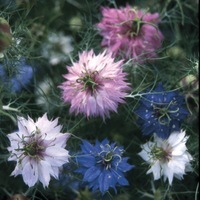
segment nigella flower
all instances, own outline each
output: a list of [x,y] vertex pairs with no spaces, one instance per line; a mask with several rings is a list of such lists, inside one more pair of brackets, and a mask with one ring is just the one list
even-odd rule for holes
[[171,133],[168,139],[164,140],[163,139],[156,136],[155,135],[154,142],[150,141],[145,144],[141,146],[142,150],[139,154],[149,165],[150,163],[150,168],[147,172],[147,174],[152,173],[153,173],[154,180],[158,180],[159,179],[163,176],[164,180],[168,179],[170,185],[172,184],[173,178],[174,177],[178,178],[179,179],[183,179],[183,175],[187,172],[192,171],[192,167],[191,166],[190,161],[192,161],[192,156],[188,153],[186,145],[186,143],[189,137],[185,135],[185,131],[181,131],[179,132],[175,132]]
[[62,127],[58,124],[58,118],[52,121],[48,121],[47,114],[45,114],[35,122],[29,117],[26,119],[22,117],[18,117],[18,125],[19,131],[7,135],[10,141],[10,147],[8,147],[8,151],[10,152],[10,156],[7,161],[16,161],[17,163],[15,168],[11,175],[18,176],[16,175],[22,174],[24,182],[30,187],[35,185],[39,181],[43,184],[43,188],[49,186],[50,176],[52,176],[58,180],[59,171],[63,164],[67,163],[69,157],[68,152],[65,148],[66,142],[70,135],[69,133],[60,133]]
[[138,121],[142,128],[142,131],[144,135],[148,135],[154,133],[156,133],[159,137],[163,138],[167,138],[171,132],[175,131],[179,131],[181,126],[181,123],[184,119],[189,113],[185,105],[185,101],[184,97],[180,95],[177,91],[167,91],[163,88],[162,83],[159,83],[155,89],[156,90],[147,92],[145,95],[142,95],[139,105],[134,111],[139,117]]
[[73,40],[71,36],[64,35],[64,33],[62,32],[60,32],[56,33],[52,32],[47,35],[47,41],[43,44],[42,49],[42,56],[48,59],[50,64],[55,65],[59,64],[61,62],[65,62],[67,61],[69,57],[68,56],[73,50],[73,46],[72,44]]
[[3,64],[0,64],[0,78],[2,82],[2,84],[12,92],[15,93],[20,92],[22,89],[23,88],[30,83],[33,76],[33,67],[26,63],[26,59],[23,57],[22,57],[18,60],[12,60],[4,61]]
[[124,103],[123,99],[126,95],[126,92],[129,88],[128,83],[125,82],[125,78],[126,74],[122,70],[122,61],[115,62],[110,53],[106,55],[106,51],[97,55],[94,54],[93,50],[89,51],[90,52],[85,51],[79,55],[79,61],[75,63],[71,67],[67,67],[68,73],[63,77],[67,80],[59,86],[63,91],[62,95],[64,102],[71,103],[70,113],[75,112],[76,115],[81,113],[87,116],[101,116],[104,120],[105,116],[109,116],[109,112],[113,111],[117,112],[117,108],[119,103]]
[[126,59],[132,59],[137,62],[142,63],[146,60],[151,59],[157,57],[156,50],[160,48],[163,40],[163,34],[159,31],[158,27],[158,23],[160,22],[158,13],[150,14],[152,13],[147,13],[142,10],[138,10],[127,5],[126,7],[122,7],[118,9],[112,8],[102,7],[101,11],[103,16],[102,21],[96,25],[99,29],[100,33],[103,37],[101,45],[104,47],[108,48],[109,51],[113,53],[114,56],[121,56]]
[[114,143],[110,144],[108,140],[104,139],[102,142],[96,141],[95,145],[93,145],[87,141],[83,139],[83,143],[81,146],[81,153],[77,155],[76,160],[77,160],[78,168],[76,172],[83,174],[83,181],[87,182],[89,187],[94,191],[98,190],[103,194],[110,189],[108,188],[112,188],[116,191],[116,186],[125,186],[130,185],[124,175],[124,173],[132,169],[134,166],[127,163],[128,157],[122,157],[124,152],[123,147],[118,146]]

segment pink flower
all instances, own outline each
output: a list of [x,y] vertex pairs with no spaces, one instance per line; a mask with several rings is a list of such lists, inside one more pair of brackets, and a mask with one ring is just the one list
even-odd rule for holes
[[8,147],[8,151],[10,152],[10,156],[7,161],[16,161],[17,165],[11,175],[18,176],[16,175],[22,174],[24,182],[30,187],[35,185],[39,180],[43,185],[43,187],[49,186],[50,176],[52,176],[58,180],[59,171],[63,164],[67,163],[69,157],[68,152],[65,148],[66,142],[70,135],[69,133],[64,133],[64,134],[60,132],[62,127],[58,123],[58,118],[53,121],[49,121],[46,114],[45,114],[35,122],[29,117],[26,119],[22,117],[18,117],[18,125],[19,131],[7,135],[10,141],[10,147]]
[[142,63],[153,58],[157,58],[156,50],[160,48],[162,43],[163,37],[162,33],[158,30],[159,17],[159,13],[149,14],[151,13],[146,13],[142,10],[137,10],[127,5],[126,7],[122,7],[119,9],[112,8],[102,7],[101,11],[103,16],[102,21],[99,23],[97,25],[103,38],[101,45],[105,47],[116,56],[116,55],[126,59],[132,59],[136,62]]
[[88,117],[93,116],[101,116],[104,120],[105,116],[109,117],[109,112],[112,111],[117,112],[118,103],[124,103],[123,98],[127,95],[125,91],[129,88],[129,84],[125,82],[125,78],[126,74],[122,70],[122,65],[123,61],[114,62],[114,58],[112,58],[111,53],[107,54],[106,51],[98,55],[94,54],[93,50],[89,51],[90,52],[85,51],[81,54],[79,54],[79,61],[75,63],[71,67],[67,67],[68,73],[63,77],[67,80],[59,86],[63,91],[62,95],[64,102],[71,103],[70,113],[75,112],[76,115],[81,113]]

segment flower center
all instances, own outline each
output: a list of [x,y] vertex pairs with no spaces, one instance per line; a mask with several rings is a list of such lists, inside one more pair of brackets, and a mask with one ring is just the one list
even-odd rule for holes
[[63,50],[63,46],[61,44],[57,43],[53,45],[53,50],[56,52],[61,53]]
[[118,165],[121,161],[121,155],[123,152],[123,150],[121,149],[117,149],[120,151],[117,153],[115,152],[118,147],[113,148],[108,144],[104,146],[102,146],[102,152],[99,153],[97,157],[97,163],[101,164],[101,165],[107,169],[109,169],[114,166],[117,167]]
[[41,145],[40,136],[39,138],[35,138],[36,136],[37,135],[41,133],[39,128],[37,126],[36,129],[30,136],[26,136],[29,138],[29,141],[25,141],[24,139],[25,137],[22,138],[23,141],[22,142],[24,146],[22,149],[16,149],[18,150],[22,150],[23,152],[22,156],[23,155],[28,156],[34,158],[40,158],[42,155],[43,150],[44,152],[45,147]]
[[132,28],[131,30],[131,34],[130,32],[131,36],[132,37],[137,36],[139,33],[143,23],[141,19],[138,18],[133,20],[131,28]]
[[94,93],[94,91],[97,87],[98,85],[99,84],[95,82],[95,78],[96,74],[99,74],[97,73],[99,72],[95,71],[91,73],[85,73],[85,76],[76,80],[77,83],[82,83],[83,85],[83,90],[86,90],[92,92],[90,93]]
[[106,169],[112,168],[111,167],[111,165],[113,157],[113,152],[112,151],[108,151],[107,153],[104,152],[103,154],[105,155],[101,155],[100,161]]
[[26,156],[27,155],[31,157],[34,157],[39,156],[44,149],[44,147],[39,145],[37,141],[32,141],[34,142],[29,143],[24,146],[24,151]]
[[165,105],[157,105],[159,104],[155,105],[154,103],[153,107],[155,116],[157,117],[160,124],[163,125],[168,125],[170,123],[171,119],[170,114],[175,113],[177,113],[179,110],[178,106],[175,110],[170,110],[170,106],[173,105],[177,104],[175,103],[177,102],[171,101],[167,106]]
[[165,162],[170,160],[172,156],[171,153],[171,151],[169,150],[165,150],[159,147],[155,146],[154,146],[151,151],[152,158],[155,160],[165,161],[163,162]]
[[103,159],[105,163],[108,163],[112,160],[113,154],[112,152],[108,152],[108,154],[107,152]]

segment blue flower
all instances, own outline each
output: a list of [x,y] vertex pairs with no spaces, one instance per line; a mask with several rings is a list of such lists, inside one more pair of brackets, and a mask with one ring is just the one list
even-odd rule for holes
[[139,105],[134,111],[139,117],[139,118],[138,122],[142,129],[142,131],[144,135],[148,135],[154,133],[155,133],[160,137],[164,139],[168,138],[171,132],[176,131],[180,131],[180,129],[181,123],[184,119],[189,113],[185,106],[185,101],[184,97],[180,95],[177,91],[165,91],[162,85],[162,83],[159,83],[157,87],[154,91],[149,92],[148,94],[142,95],[142,97],[139,103]]
[[83,181],[88,182],[88,187],[95,191],[99,189],[102,194],[109,190],[109,188],[113,188],[116,193],[116,186],[125,186],[130,185],[124,175],[124,173],[132,169],[134,166],[127,163],[128,157],[122,157],[124,151],[123,147],[118,146],[114,143],[109,144],[109,140],[105,139],[100,143],[97,139],[94,146],[87,141],[83,140],[81,147],[81,152],[76,158],[77,163],[79,168],[75,172],[81,173],[83,176]]
[[0,64],[0,79],[2,82],[9,90],[10,91],[14,93],[20,92],[27,84],[29,84],[32,78],[33,74],[33,69],[30,65],[26,64],[26,62],[25,58],[21,58],[18,60],[12,60],[4,61],[4,63],[2,64]]

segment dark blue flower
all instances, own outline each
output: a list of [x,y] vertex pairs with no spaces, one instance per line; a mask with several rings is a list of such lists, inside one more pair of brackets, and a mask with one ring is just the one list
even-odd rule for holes
[[0,80],[5,86],[10,91],[14,93],[20,92],[27,84],[29,84],[32,78],[33,74],[33,68],[29,65],[26,62],[25,58],[21,58],[20,60],[12,60],[4,61],[4,63],[2,64],[0,64]]
[[139,117],[138,123],[139,123],[142,129],[142,131],[144,135],[148,135],[154,133],[155,133],[160,137],[164,139],[168,138],[171,132],[180,130],[181,123],[183,120],[189,113],[185,105],[185,101],[184,97],[180,95],[177,91],[165,91],[162,85],[162,83],[159,83],[157,87],[154,91],[148,91],[147,94],[143,95],[142,96],[138,106],[134,111]]
[[81,146],[81,153],[76,157],[77,165],[78,163],[78,168],[75,172],[81,173],[83,176],[83,181],[87,182],[89,187],[94,191],[99,189],[102,194],[109,190],[109,188],[113,188],[116,193],[116,186],[125,186],[130,185],[125,177],[124,173],[132,169],[134,166],[127,163],[128,157],[122,157],[124,152],[123,147],[118,146],[114,143],[109,144],[109,140],[105,139],[101,142],[96,139],[95,145],[90,144],[88,141],[84,140]]

